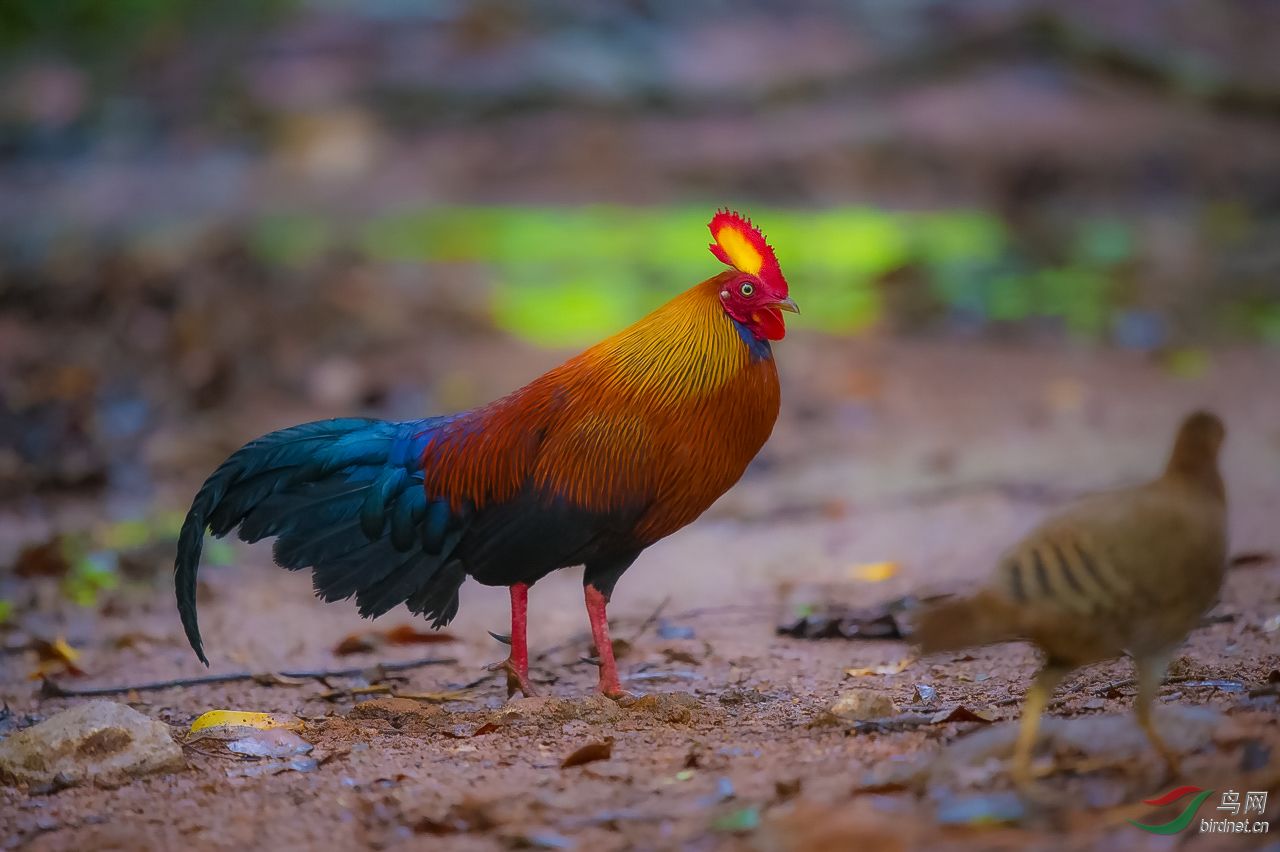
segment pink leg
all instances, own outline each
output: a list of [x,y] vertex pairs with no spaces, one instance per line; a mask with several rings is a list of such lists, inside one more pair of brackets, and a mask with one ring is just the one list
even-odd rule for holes
[[511,651],[508,659],[489,667],[493,669],[504,669],[507,674],[508,697],[519,691],[525,696],[537,695],[529,680],[529,670],[527,636],[527,620],[528,584],[518,583],[510,586],[511,612]]
[[588,584],[585,588],[586,607],[591,625],[593,638],[600,660],[599,692],[614,699],[628,695],[621,687],[609,632],[606,611],[608,600],[600,591]]

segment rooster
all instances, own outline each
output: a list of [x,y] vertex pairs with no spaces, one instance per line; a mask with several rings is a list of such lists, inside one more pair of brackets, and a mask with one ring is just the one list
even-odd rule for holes
[[721,210],[710,221],[712,255],[730,267],[684,292],[639,321],[499,400],[466,412],[404,422],[351,418],[317,421],[279,430],[247,443],[219,466],[200,488],[183,523],[174,564],[177,605],[190,646],[207,666],[195,608],[197,572],[206,529],[220,537],[235,530],[246,543],[274,537],[274,561],[291,571],[311,567],[315,595],[329,602],[355,597],[361,616],[374,619],[401,603],[439,629],[457,615],[460,588],[468,576],[485,585],[509,587],[511,608],[510,655],[494,667],[506,670],[509,691],[532,695],[526,636],[528,590],[537,580],[560,568],[583,565],[586,607],[600,663],[599,692],[612,697],[624,696],[609,636],[606,609],[615,585],[644,549],[695,520],[737,481],[771,434],[780,406],[780,387],[770,344],[786,334],[781,311],[798,312],[772,248],[750,221],[735,213]]

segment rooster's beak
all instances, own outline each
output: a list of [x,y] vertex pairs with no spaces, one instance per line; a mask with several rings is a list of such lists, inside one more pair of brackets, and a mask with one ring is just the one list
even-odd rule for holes
[[772,306],[780,309],[798,314],[801,312],[796,302],[792,298],[788,297],[773,303]]

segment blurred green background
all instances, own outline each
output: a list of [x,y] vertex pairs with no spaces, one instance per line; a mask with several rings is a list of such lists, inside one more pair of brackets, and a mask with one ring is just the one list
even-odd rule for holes
[[855,0],[848,2],[633,2],[332,0],[120,0],[13,0],[0,6],[0,465],[9,495],[37,485],[144,482],[147,463],[128,460],[154,444],[157,428],[253,405],[405,416],[482,401],[466,375],[473,344],[509,339],[566,350],[603,337],[718,268],[706,251],[708,214],[721,205],[745,210],[768,232],[803,310],[798,333],[1021,342],[1048,347],[1103,346],[1150,353],[1178,374],[1202,374],[1217,346],[1280,344],[1280,6],[1248,1]]

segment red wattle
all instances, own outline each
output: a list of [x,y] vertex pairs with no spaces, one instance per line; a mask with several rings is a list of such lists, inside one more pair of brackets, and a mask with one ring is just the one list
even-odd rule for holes
[[768,340],[774,341],[784,339],[786,331],[785,324],[780,309],[773,307],[764,307],[752,312],[752,320],[757,330]]

